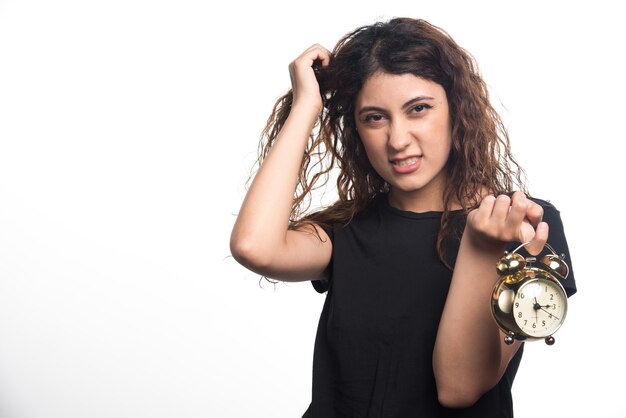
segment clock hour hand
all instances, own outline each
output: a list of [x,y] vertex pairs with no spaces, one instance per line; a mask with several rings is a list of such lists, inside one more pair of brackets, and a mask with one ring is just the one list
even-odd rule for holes
[[543,305],[542,305],[539,303],[538,302],[536,296],[535,298],[535,302],[533,305],[533,309],[535,310],[539,310],[543,308],[549,308],[556,305],[551,304]]

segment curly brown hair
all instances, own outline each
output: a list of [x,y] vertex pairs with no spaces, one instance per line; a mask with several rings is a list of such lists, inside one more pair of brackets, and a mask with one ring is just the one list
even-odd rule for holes
[[[389,186],[371,166],[356,128],[354,109],[356,98],[366,80],[378,71],[396,75],[408,73],[437,83],[443,87],[448,98],[451,124],[452,146],[446,167],[446,186],[444,192],[444,210],[437,242],[437,251],[442,262],[451,268],[445,257],[444,242],[445,237],[456,235],[450,213],[452,204],[458,201],[466,214],[479,203],[485,191],[496,194],[508,192],[516,188],[526,192],[523,170],[512,156],[508,134],[499,116],[490,103],[488,91],[472,56],[458,45],[445,31],[423,20],[396,18],[386,22],[380,22],[358,28],[341,39],[334,48],[331,61],[326,68],[315,68],[324,104],[304,154],[290,218],[290,229],[303,229],[312,223],[327,225],[335,223],[347,223],[379,194],[388,192]],[[290,112],[293,96],[290,90],[278,100],[263,132],[259,152],[259,165],[264,160]],[[311,192],[325,186],[335,169],[337,173],[338,201],[326,208],[307,215],[311,202]]]

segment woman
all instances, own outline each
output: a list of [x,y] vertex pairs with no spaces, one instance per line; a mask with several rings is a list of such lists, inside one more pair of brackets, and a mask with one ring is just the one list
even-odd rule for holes
[[[328,291],[316,338],[313,374],[313,399],[305,417],[512,417],[511,385],[521,358],[521,342],[507,346],[490,313],[488,300],[497,277],[493,264],[514,242],[527,242],[528,253],[539,254],[548,240],[557,252],[568,253],[559,214],[554,206],[513,189],[525,190],[518,165],[511,155],[507,133],[489,101],[487,91],[471,57],[444,32],[422,20],[395,19],[357,29],[340,40],[332,53],[315,44],[290,64],[292,90],[279,100],[266,128],[259,169],[244,201],[231,235],[231,252],[240,263],[263,276],[286,281],[312,280],[318,292]],[[303,216],[313,189],[336,168],[339,200],[328,208]],[[576,291],[572,273],[565,284],[569,295]]]

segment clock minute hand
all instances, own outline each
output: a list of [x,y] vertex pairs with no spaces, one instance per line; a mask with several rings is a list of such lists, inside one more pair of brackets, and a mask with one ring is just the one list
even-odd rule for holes
[[556,317],[557,316],[553,314],[542,307],[540,309],[545,312],[549,314],[553,317],[557,319],[558,320],[560,320],[560,318]]

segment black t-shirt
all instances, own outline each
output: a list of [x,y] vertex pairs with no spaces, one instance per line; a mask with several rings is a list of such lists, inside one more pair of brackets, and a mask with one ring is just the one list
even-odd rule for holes
[[[314,281],[313,285],[318,292],[328,291],[319,322],[314,351],[312,403],[303,418],[373,417],[396,418],[461,417],[513,417],[511,387],[522,356],[523,346],[512,360],[500,382],[474,405],[466,409],[445,409],[438,402],[432,359],[433,349],[452,274],[439,260],[436,250],[436,241],[441,219],[441,212],[412,213],[389,206],[386,195],[381,195],[347,225],[335,225],[327,230],[333,244],[329,280]],[[576,291],[572,267],[559,213],[552,204],[536,199],[544,208],[544,219],[550,226],[549,242],[558,254],[565,253],[571,272],[567,280],[562,282],[569,296]],[[446,244],[447,257],[454,262],[459,246],[459,239],[450,239]],[[465,222],[459,211],[454,213],[460,229]]]

